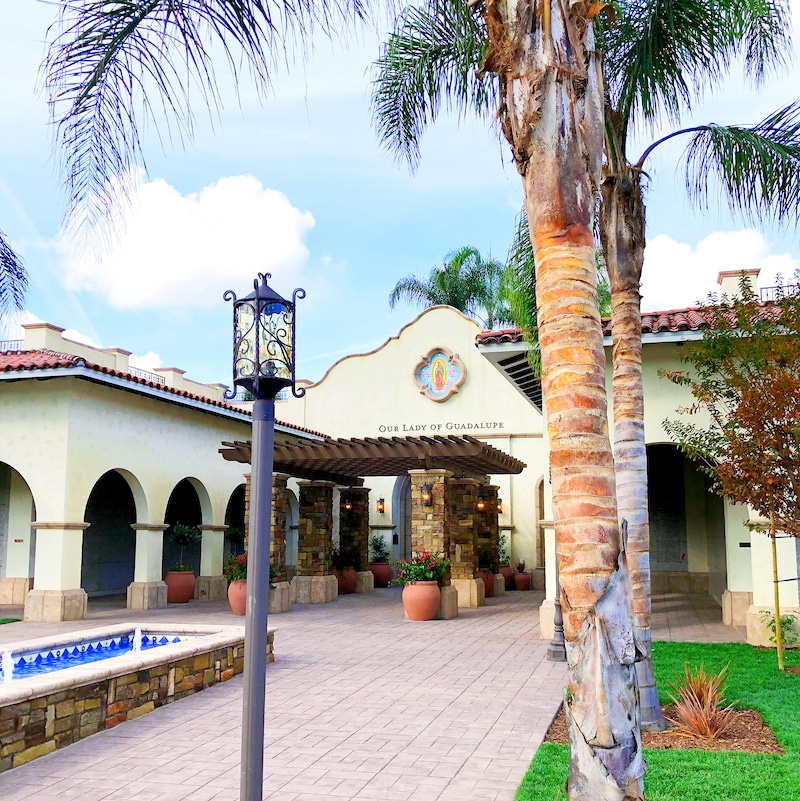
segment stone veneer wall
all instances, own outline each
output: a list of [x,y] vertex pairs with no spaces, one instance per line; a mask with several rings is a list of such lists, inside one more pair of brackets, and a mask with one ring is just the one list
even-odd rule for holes
[[478,556],[483,550],[489,554],[495,573],[499,566],[499,557],[498,553],[499,543],[499,531],[497,505],[499,487],[495,485],[483,485],[479,490],[486,502],[486,508],[482,511],[476,511],[476,527]]
[[[342,489],[340,496],[339,531],[340,552],[351,551],[356,553],[359,561],[357,570],[366,571],[369,560],[369,489],[361,487]],[[344,504],[349,499],[353,507],[346,511]]]
[[299,511],[297,576],[326,576],[332,574],[332,548],[333,510],[332,506],[334,482],[322,481],[301,481],[299,485]]
[[[438,553],[449,558],[450,550],[449,532],[447,524],[447,503],[448,483],[453,473],[445,470],[409,470],[412,481],[411,496],[412,553],[417,554],[423,552]],[[432,506],[424,506],[422,502],[422,486],[427,483],[432,485]],[[446,586],[450,584],[450,571],[439,584]]]
[[448,508],[447,528],[449,535],[449,557],[451,561],[451,578],[456,579],[472,579],[478,575],[478,555],[475,518],[479,483],[473,479],[450,479],[448,486]]
[[[78,686],[19,702],[0,708],[0,772],[28,762],[35,758],[67,746],[91,735],[147,713],[154,709],[229,679],[243,671],[244,646],[240,643],[100,681]],[[273,648],[274,632],[268,632],[268,661],[274,661]]]
[[287,507],[287,483],[289,475],[281,473],[273,473],[271,524],[270,555],[270,563],[275,569],[275,575],[271,577],[273,581],[280,582],[286,581],[286,529]]

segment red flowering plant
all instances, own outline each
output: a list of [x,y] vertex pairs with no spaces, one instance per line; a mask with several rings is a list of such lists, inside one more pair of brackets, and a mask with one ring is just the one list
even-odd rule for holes
[[235,555],[231,554],[228,558],[223,569],[223,576],[229,581],[242,580],[247,578],[247,552],[239,555]]
[[423,553],[414,554],[410,560],[401,560],[393,564],[394,568],[398,570],[398,576],[391,582],[396,585],[404,585],[424,581],[439,581],[445,576],[450,565],[450,561],[443,558],[437,553],[421,552]]

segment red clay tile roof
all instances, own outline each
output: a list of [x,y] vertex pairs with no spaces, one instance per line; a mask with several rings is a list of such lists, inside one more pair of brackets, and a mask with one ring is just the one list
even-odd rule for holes
[[[31,372],[50,369],[67,369],[81,367],[114,377],[119,378],[173,395],[207,404],[214,407],[247,415],[252,413],[236,406],[150,380],[95,364],[79,356],[43,349],[36,350],[0,352],[0,373],[17,372]],[[302,432],[324,437],[322,433],[293,424],[275,420],[277,424]]]
[[[675,333],[683,331],[699,331],[706,325],[700,309],[693,307],[683,309],[649,312],[642,312],[642,334]],[[507,329],[507,330],[483,332],[477,335],[476,341],[478,345],[484,345],[510,343],[518,343],[523,341],[521,329]],[[607,336],[611,336],[611,318],[603,318],[603,333]]]

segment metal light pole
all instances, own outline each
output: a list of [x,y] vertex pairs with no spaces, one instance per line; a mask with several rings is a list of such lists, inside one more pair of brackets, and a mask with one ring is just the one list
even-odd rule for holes
[[240,801],[262,801],[264,729],[270,570],[270,551],[275,397],[283,388],[290,387],[298,398],[305,392],[294,387],[295,301],[305,296],[304,290],[296,289],[290,302],[266,285],[270,274],[258,274],[262,282],[254,281],[254,292],[239,300],[231,290],[224,293],[224,299],[234,301],[234,385],[242,387],[254,396],[251,459],[251,487],[248,547],[247,600],[246,610]]

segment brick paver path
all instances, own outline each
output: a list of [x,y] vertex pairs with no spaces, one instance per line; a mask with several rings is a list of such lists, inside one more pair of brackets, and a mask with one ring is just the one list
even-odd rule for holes
[[[510,801],[561,700],[565,667],[545,659],[547,643],[539,639],[538,614],[541,593],[510,593],[480,609],[461,609],[456,620],[415,623],[405,620],[397,588],[343,597],[334,605],[294,607],[292,613],[271,617],[277,661],[268,668],[264,796],[281,801],[318,801],[322,799],[381,799],[385,801],[460,801],[469,798]],[[238,801],[242,681],[239,677],[0,775],[0,800],[159,801]],[[191,615],[194,622],[233,622],[223,605],[207,601],[145,614],[117,612],[115,617],[180,621]],[[47,627],[59,630],[96,625],[104,615],[79,624],[25,624],[24,636],[44,635]],[[23,637],[22,623],[0,626],[0,642]]]

